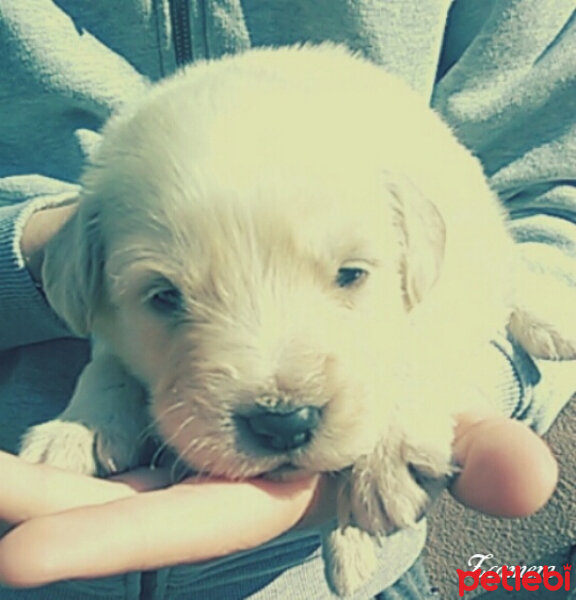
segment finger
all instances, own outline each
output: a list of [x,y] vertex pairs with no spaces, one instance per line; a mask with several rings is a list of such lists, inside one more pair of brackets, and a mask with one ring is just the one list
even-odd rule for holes
[[0,520],[13,524],[17,524],[29,519],[86,505],[99,504],[116,500],[134,495],[140,491],[164,487],[169,484],[169,472],[161,470],[153,471],[143,469],[126,475],[114,481],[98,479],[62,470],[42,464],[32,464],[10,454],[0,452],[0,473],[2,473],[2,484],[0,488]]
[[[202,561],[253,547],[270,540],[293,526],[302,516],[314,496],[315,479],[285,483],[255,481],[234,483],[222,481],[188,481],[164,490],[150,492],[96,506],[78,508],[63,513],[30,520],[17,527],[0,541],[0,579],[9,585],[31,587],[62,579],[99,577],[138,570],[149,570],[175,564]],[[75,533],[73,543],[70,538],[71,530]]]
[[495,516],[508,517],[520,517],[527,516],[537,511],[548,501],[556,486],[558,475],[558,466],[546,443],[524,424],[503,417],[474,419],[463,417],[458,425],[454,450],[456,460],[464,468],[450,489],[457,500],[473,509]]

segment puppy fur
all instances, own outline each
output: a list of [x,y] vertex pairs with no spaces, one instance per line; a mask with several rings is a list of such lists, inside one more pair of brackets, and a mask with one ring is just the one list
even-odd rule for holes
[[[256,476],[285,477],[314,472],[337,473],[342,486],[338,529],[325,535],[327,579],[341,596],[355,592],[369,576],[374,540],[398,527],[414,525],[428,502],[427,492],[413,477],[441,478],[451,472],[452,417],[456,410],[487,405],[476,388],[482,369],[473,353],[510,322],[531,352],[560,356],[573,355],[575,347],[524,309],[515,312],[512,296],[514,257],[502,210],[488,187],[479,164],[419,97],[392,75],[339,47],[327,46],[255,50],[236,57],[195,65],[153,88],[139,103],[127,107],[106,126],[98,154],[84,176],[77,212],[47,249],[43,275],[47,299],[75,332],[95,338],[94,358],[83,374],[68,409],[57,420],[31,429],[23,441],[22,456],[89,473],[123,470],[139,462],[138,449],[146,432],[152,431],[192,470],[236,479]],[[242,423],[255,410],[289,411],[301,407],[316,407],[321,418],[309,442],[294,449],[272,450],[260,446]]]

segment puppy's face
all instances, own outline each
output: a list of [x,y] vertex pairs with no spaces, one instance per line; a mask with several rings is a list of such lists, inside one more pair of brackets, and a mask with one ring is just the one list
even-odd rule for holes
[[[177,202],[163,203],[160,197],[149,198],[127,214],[116,211],[105,215],[105,301],[95,325],[131,370],[150,390],[152,415],[161,436],[194,468],[232,477],[296,469],[320,471],[340,469],[371,448],[387,420],[394,393],[391,374],[405,316],[399,280],[397,233],[385,227],[392,222],[377,182],[364,173],[362,189],[310,172],[297,183],[271,173],[264,184],[259,176],[251,189],[227,188],[202,181],[203,196],[189,197],[186,192]],[[142,180],[142,194],[152,187]]]
[[[386,183],[380,159],[381,133],[374,134],[371,116],[344,120],[340,117],[368,96],[361,91],[358,97],[281,87],[243,82],[234,79],[233,92],[203,85],[177,83],[145,104],[136,114],[113,125],[105,136],[96,166],[86,175],[84,197],[71,229],[76,240],[74,275],[60,272],[56,278],[75,280],[75,292],[60,293],[63,286],[47,283],[51,301],[79,331],[90,330],[103,338],[149,391],[151,416],[161,437],[194,469],[234,478],[299,471],[341,470],[372,449],[394,411],[408,303],[420,291],[406,270],[407,241],[421,237],[408,235],[409,223],[398,196]],[[418,219],[426,221],[426,210],[420,210]],[[433,279],[432,269],[425,269],[425,278]]]

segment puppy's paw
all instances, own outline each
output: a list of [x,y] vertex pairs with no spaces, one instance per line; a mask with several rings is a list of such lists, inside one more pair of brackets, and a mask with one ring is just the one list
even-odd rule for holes
[[532,357],[553,360],[570,360],[576,358],[576,319],[574,319],[574,308],[576,301],[576,293],[559,277],[541,273],[532,264],[541,264],[537,258],[533,263],[524,258],[513,273],[513,296],[511,304],[513,307],[509,322],[509,330],[511,334]]
[[97,428],[78,421],[69,420],[62,417],[33,427],[25,434],[21,444],[20,456],[29,462],[49,464],[64,469],[88,475],[104,475],[124,471],[138,464],[140,435],[133,427],[121,428],[117,427]]
[[[543,320],[539,321],[536,316],[528,314],[518,309],[510,316],[509,327],[510,333],[532,357],[553,360],[573,360],[576,356],[576,332],[569,330],[575,328],[571,323],[570,328],[566,327],[560,332],[558,328]],[[572,333],[572,338],[564,334]]]
[[48,464],[68,470],[90,475],[102,475],[124,471],[139,464],[143,435],[149,426],[144,390],[124,369],[113,356],[107,354],[97,347],[94,358],[86,367],[79,378],[76,389],[68,407],[57,419],[32,427],[25,435],[21,444],[20,456],[31,462]]
[[98,471],[98,461],[96,455],[96,434],[83,424],[56,419],[33,427],[26,433],[21,443],[20,456],[29,462],[36,463],[46,463],[67,470],[89,475],[96,475]]
[[454,471],[451,462],[452,423],[446,427],[446,435],[440,435],[433,439],[420,438],[416,443],[414,437],[401,434],[395,439],[388,438],[380,443],[371,454],[363,457],[353,466],[349,474],[349,521],[372,535],[380,535],[393,532],[398,529],[413,526],[421,519],[431,501],[431,496],[437,495],[445,485],[448,477]]
[[326,578],[333,591],[339,596],[344,597],[351,596],[363,586],[375,572],[378,565],[375,546],[376,541],[366,533],[352,526],[331,530],[323,536],[322,547]]

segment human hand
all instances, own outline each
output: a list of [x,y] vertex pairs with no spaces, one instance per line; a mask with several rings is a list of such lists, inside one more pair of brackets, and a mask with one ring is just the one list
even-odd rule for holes
[[[259,480],[241,482],[186,480],[176,485],[170,485],[169,471],[142,469],[112,480],[100,480],[62,471],[43,465],[30,465],[13,456],[0,453],[0,471],[4,480],[0,492],[0,519],[14,526],[0,542],[0,580],[10,585],[31,587],[62,579],[97,577],[138,570],[149,570],[173,564],[202,561],[257,546],[295,526],[302,528],[321,524],[334,516],[338,487],[336,478],[322,477],[282,483]],[[462,465],[462,471],[451,487],[452,494],[463,504],[485,513],[506,517],[522,517],[538,510],[549,498],[555,487],[558,473],[556,463],[545,443],[523,424],[501,417],[466,414],[459,416],[454,447],[455,460]],[[71,530],[74,534],[74,543],[69,542]]]
[[73,215],[77,208],[77,203],[68,203],[57,206],[48,207],[37,211],[31,214],[24,227],[21,240],[21,251],[28,269],[34,281],[41,284],[41,279],[42,267],[44,256],[44,250],[47,244]]
[[469,413],[458,416],[453,449],[455,462],[462,466],[462,470],[449,489],[457,501],[469,507],[489,515],[504,517],[523,517],[531,515],[545,505],[555,490],[558,478],[558,465],[546,443],[523,423],[505,417]]
[[278,483],[260,480],[241,482],[189,479],[171,486],[169,469],[141,469],[110,480],[96,479],[42,465],[29,464],[8,454],[0,453],[0,471],[3,481],[0,491],[0,520],[15,526],[0,540],[0,582],[14,587],[32,587],[70,578],[93,578],[140,570],[151,570],[174,564],[197,562],[258,546],[288,530],[302,517],[315,495],[316,477],[288,483]]

